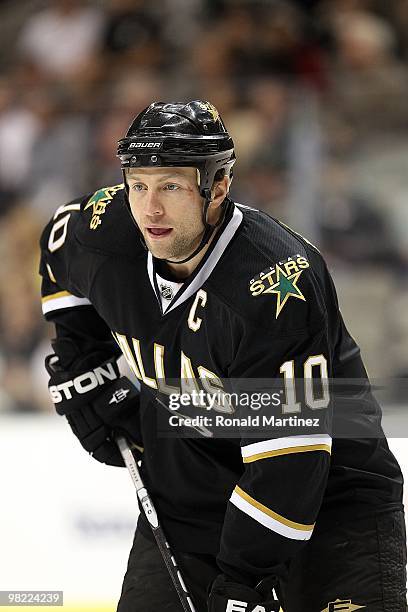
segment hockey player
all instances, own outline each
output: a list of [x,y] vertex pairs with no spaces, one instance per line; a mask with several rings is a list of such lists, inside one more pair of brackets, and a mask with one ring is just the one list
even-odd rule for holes
[[[401,472],[381,432],[379,407],[373,398],[358,347],[343,324],[333,283],[320,252],[305,239],[265,213],[233,202],[228,195],[235,158],[233,143],[216,109],[209,102],[193,101],[189,103],[154,103],[137,116],[117,149],[123,171],[123,184],[104,188],[59,207],[42,235],[43,312],[55,325],[54,354],[47,359],[51,394],[58,413],[65,416],[82,445],[96,460],[112,465],[123,465],[112,434],[124,433],[142,464],[142,474],[198,612],[278,611],[272,585],[285,612],[311,612],[365,610],[372,612],[405,612],[406,557]],[[262,379],[282,381],[281,415],[325,414],[333,402],[327,381],[357,381],[343,386],[333,410],[341,410],[340,423],[358,434],[332,438],[330,428],[279,433],[260,428],[255,437],[242,431],[233,437],[211,437],[199,426],[192,436],[161,435],[161,424],[170,418],[166,407],[180,389],[220,391],[225,380]],[[180,611],[180,605],[146,521],[141,513],[117,611]],[[141,385],[140,396],[118,372],[116,360],[122,352]],[[233,407],[219,407],[204,413],[232,414]]]

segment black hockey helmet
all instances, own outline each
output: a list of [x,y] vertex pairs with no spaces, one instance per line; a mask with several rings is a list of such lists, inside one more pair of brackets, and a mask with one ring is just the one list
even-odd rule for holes
[[199,174],[198,184],[200,195],[204,198],[203,219],[205,229],[202,241],[194,253],[180,263],[184,263],[196,255],[208,241],[215,227],[207,222],[207,213],[211,198],[211,189],[215,180],[221,180],[225,175],[232,179],[232,168],[235,161],[234,144],[216,108],[207,101],[196,100],[186,103],[174,103],[154,102],[135,117],[123,139],[119,140],[117,155],[120,159],[127,193],[126,170],[135,167],[196,167]]
[[200,175],[199,186],[200,194],[207,199],[215,178],[221,178],[225,175],[232,176],[232,167],[235,161],[234,145],[216,108],[210,102],[196,100],[188,103],[172,103],[154,102],[136,117],[129,128],[125,137],[119,141],[117,154],[121,161],[122,169],[144,166],[159,166],[197,167]]

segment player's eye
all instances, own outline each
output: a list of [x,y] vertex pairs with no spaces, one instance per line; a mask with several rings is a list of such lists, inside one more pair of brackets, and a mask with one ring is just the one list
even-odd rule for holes
[[171,183],[169,183],[164,186],[164,189],[171,191],[175,191],[175,190],[179,189],[179,185]]
[[143,184],[139,183],[134,183],[132,186],[132,190],[137,191],[142,191],[144,187],[143,188]]

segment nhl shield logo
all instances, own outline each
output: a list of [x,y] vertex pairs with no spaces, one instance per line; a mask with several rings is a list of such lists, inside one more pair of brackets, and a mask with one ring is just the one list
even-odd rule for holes
[[162,284],[160,286],[160,291],[163,298],[169,301],[170,301],[174,298],[174,293],[172,287],[168,285]]

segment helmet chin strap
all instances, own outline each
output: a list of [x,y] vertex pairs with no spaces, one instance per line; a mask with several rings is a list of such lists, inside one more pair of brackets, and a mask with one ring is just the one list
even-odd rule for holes
[[196,249],[186,258],[182,260],[175,261],[167,259],[163,259],[166,263],[177,264],[182,264],[186,263],[195,257],[208,243],[214,231],[222,222],[225,216],[225,213],[220,215],[219,219],[215,225],[210,225],[207,219],[208,209],[212,200],[211,193],[210,189],[205,189],[203,195],[205,199],[203,210],[203,215],[204,231],[200,242]]

